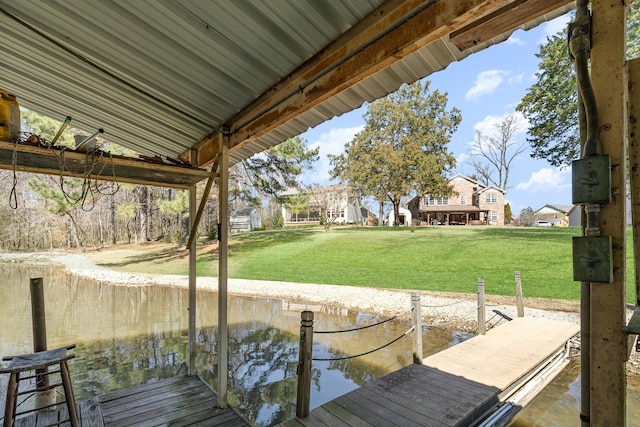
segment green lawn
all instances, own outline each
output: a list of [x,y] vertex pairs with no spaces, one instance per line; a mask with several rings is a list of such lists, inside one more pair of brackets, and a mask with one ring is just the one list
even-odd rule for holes
[[[484,278],[487,294],[515,295],[514,271],[520,270],[525,296],[579,300],[580,284],[572,280],[572,256],[571,239],[581,232],[575,228],[468,227],[374,228],[333,228],[329,232],[319,229],[305,229],[258,232],[232,236],[229,263],[229,276],[237,278],[389,288],[472,293],[476,291],[478,278]],[[217,264],[208,256],[202,256],[198,262],[198,275],[216,275]],[[627,278],[629,302],[636,301],[632,275]],[[632,272],[631,235],[628,231],[627,271]]]

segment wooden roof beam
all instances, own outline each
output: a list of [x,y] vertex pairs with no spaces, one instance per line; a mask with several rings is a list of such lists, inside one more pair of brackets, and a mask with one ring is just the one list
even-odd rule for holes
[[457,30],[451,34],[450,41],[462,51],[466,50],[508,31],[512,31],[532,19],[532,17],[537,17],[558,9],[570,3],[574,2],[574,0],[516,0],[490,13],[476,21]]
[[[369,15],[245,108],[227,123],[231,133],[231,151],[289,121],[338,93],[378,72],[428,44],[477,19],[481,16],[505,4],[509,0],[440,0],[433,2],[421,0],[388,0]],[[217,154],[217,132],[196,144],[200,166],[209,164]]]

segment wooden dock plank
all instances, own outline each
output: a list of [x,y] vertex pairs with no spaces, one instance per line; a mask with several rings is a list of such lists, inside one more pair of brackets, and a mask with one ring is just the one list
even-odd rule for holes
[[87,400],[77,403],[78,409],[78,414],[80,421],[81,425],[85,426],[104,427],[102,412],[99,403],[98,397],[97,396]]
[[561,345],[579,332],[579,326],[575,324],[530,317],[516,319],[490,331],[485,336],[478,336],[423,359],[423,365],[434,367],[443,372],[450,373],[469,379],[475,382],[492,386],[505,390],[558,350]]
[[364,427],[379,426],[409,426],[460,427],[470,425],[499,403],[501,395],[517,385],[562,348],[566,342],[579,332],[579,325],[536,318],[519,318],[493,329],[483,336],[478,336],[424,359],[423,365],[411,365],[337,398],[312,410],[309,418],[291,420],[280,425],[286,427],[316,426],[318,418],[327,425]]
[[120,427],[146,425],[196,426],[249,427],[248,423],[231,408],[217,408],[217,397],[213,391],[197,377],[175,377],[170,379],[130,388],[107,394],[99,397],[99,401],[104,403],[106,407],[102,408],[105,427]]
[[[80,427],[169,426],[218,427],[249,427],[248,423],[231,408],[217,408],[217,395],[197,377],[180,376],[116,391],[77,403]],[[39,427],[67,418],[66,406],[58,410],[25,415],[16,420],[15,427]]]
[[117,400],[122,398],[129,399],[131,395],[138,394],[161,393],[166,391],[175,390],[181,388],[182,386],[191,384],[191,378],[184,376],[179,376],[139,385],[115,391],[98,396],[102,408],[118,405]]

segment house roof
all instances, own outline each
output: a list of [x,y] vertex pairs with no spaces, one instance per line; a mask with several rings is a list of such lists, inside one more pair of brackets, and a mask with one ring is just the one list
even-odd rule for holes
[[566,214],[570,212],[574,206],[572,205],[563,205],[551,204],[547,204],[534,212],[537,213],[545,209],[556,211],[561,213]]
[[369,0],[320,2],[315,0],[277,1],[130,1],[118,2],[97,0],[36,2],[0,0],[0,87],[16,96],[21,106],[62,121],[67,116],[73,117],[70,125],[90,133],[101,127],[107,140],[144,154],[175,157],[186,154],[200,167],[215,162],[222,138],[228,138],[230,164],[236,163],[330,119],[397,90],[401,84],[414,82],[493,44],[503,41],[517,28],[528,29],[567,12],[574,6],[571,0],[520,1],[504,0]]

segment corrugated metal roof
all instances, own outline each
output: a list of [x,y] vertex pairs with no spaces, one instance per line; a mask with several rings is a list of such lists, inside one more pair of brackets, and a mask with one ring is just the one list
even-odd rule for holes
[[[342,1],[338,0],[207,1],[191,0],[94,0],[0,1],[0,87],[17,96],[20,105],[59,120],[72,115],[72,126],[89,132],[102,127],[108,140],[145,154],[153,153],[175,157],[189,149],[382,4],[383,0]],[[344,91],[267,134],[230,152],[230,161],[234,163],[301,133],[313,126],[395,91],[402,83],[416,81],[476,51],[507,38],[506,34],[462,53],[445,37],[405,58],[388,68]],[[527,23],[528,28],[567,11],[567,7]]]

